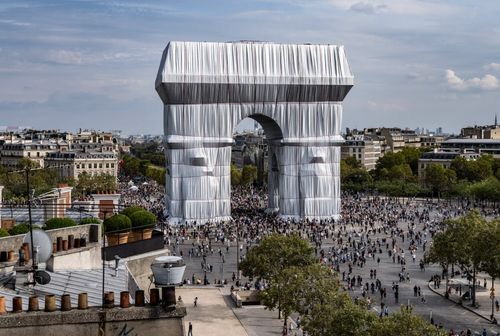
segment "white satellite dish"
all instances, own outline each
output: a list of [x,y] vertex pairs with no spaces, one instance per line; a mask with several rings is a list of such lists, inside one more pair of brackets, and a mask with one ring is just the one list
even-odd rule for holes
[[[35,251],[37,255],[37,259],[39,263],[44,263],[51,257],[52,253],[52,241],[48,234],[44,231],[40,229],[33,229],[33,244],[35,247]],[[30,246],[30,254],[31,252],[31,233],[27,233],[23,241],[24,243],[28,243]]]

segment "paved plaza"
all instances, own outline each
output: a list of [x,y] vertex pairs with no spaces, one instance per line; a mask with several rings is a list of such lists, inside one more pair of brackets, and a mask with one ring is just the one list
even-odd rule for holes
[[[419,262],[423,257],[423,251],[420,247],[416,250],[414,263],[409,250],[409,238],[401,246],[406,253],[405,271],[411,280],[399,282],[399,275],[403,267],[390,257],[384,245],[381,253],[377,252],[373,257],[368,257],[364,266],[360,267],[352,263],[352,276],[361,276],[363,284],[375,282],[375,278],[370,280],[370,270],[377,270],[377,277],[387,291],[387,296],[383,301],[391,313],[399,309],[400,305],[410,304],[418,314],[447,330],[465,330],[470,329],[478,334],[485,328],[490,336],[500,333],[500,328],[490,323],[487,319],[491,313],[491,301],[485,289],[479,288],[477,294],[479,309],[466,309],[471,302],[467,301],[461,306],[443,297],[445,280],[437,290],[428,284],[432,276],[442,273],[438,266],[425,265],[425,270],[420,269]],[[277,312],[269,312],[261,306],[245,306],[241,308],[234,308],[227,302],[230,287],[237,285],[231,280],[236,272],[236,262],[237,248],[236,241],[231,241],[229,245],[216,240],[212,234],[210,238],[179,240],[179,244],[175,247],[175,240],[171,239],[171,248],[177,255],[182,254],[187,264],[185,278],[200,283],[199,288],[213,288],[208,297],[199,300],[205,301],[216,300],[218,303],[210,309],[207,316],[203,316],[204,310],[198,309],[191,318],[192,309],[188,309],[188,320],[211,320],[213,316],[223,316],[213,310],[221,308],[227,314],[233,310],[233,317],[238,319],[248,335],[280,335],[283,321],[277,320]],[[210,243],[213,252],[206,253],[206,267],[203,269],[203,256],[188,253],[203,241],[206,246]],[[205,296],[203,289],[195,291],[190,287],[181,290],[186,294],[180,294],[187,300],[187,306],[192,305],[192,297],[198,295]],[[369,290],[367,295],[373,300],[371,309],[380,314],[380,292],[371,294]],[[354,231],[360,232],[359,227],[348,226],[345,231],[355,240],[367,239],[358,234],[353,234]],[[382,232],[368,237],[373,241],[377,239],[390,238],[390,234]],[[327,252],[333,245],[332,239],[324,239],[321,248]],[[362,297],[362,287],[354,286],[350,293],[355,297]],[[391,289],[393,282],[399,285],[399,296],[397,302]],[[340,279],[343,272],[348,273],[348,262],[342,262],[340,266]],[[398,222],[398,227],[408,232],[408,222],[403,220]],[[245,240],[240,241],[241,255],[245,255],[247,247]],[[215,287],[215,283],[222,279],[228,282],[222,289]],[[431,220],[442,215],[439,211],[435,210],[430,213]],[[420,296],[414,296],[414,287],[420,287]],[[242,278],[240,285],[244,286],[248,279]],[[210,285],[203,286],[205,276]],[[487,287],[491,288],[491,281],[487,280]],[[478,277],[483,285],[483,274]],[[422,210],[426,205],[421,205],[418,209]],[[500,288],[500,282],[494,286]]]

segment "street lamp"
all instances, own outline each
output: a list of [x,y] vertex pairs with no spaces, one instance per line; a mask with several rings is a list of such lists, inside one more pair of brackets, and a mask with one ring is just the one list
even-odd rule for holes
[[495,280],[492,276],[492,286],[490,291],[491,305],[491,320],[493,321],[495,320],[494,313],[494,309],[495,293],[494,282]]
[[236,231],[237,247],[236,245],[237,251],[237,281],[241,280],[240,279],[240,270],[239,266],[240,260],[240,254],[239,249],[240,251],[239,236],[239,223],[240,222],[236,221]]

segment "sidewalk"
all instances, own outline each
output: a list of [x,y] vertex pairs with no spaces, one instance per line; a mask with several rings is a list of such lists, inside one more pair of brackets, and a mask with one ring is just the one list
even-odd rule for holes
[[[457,292],[454,287],[450,286],[451,292],[448,299],[465,309],[490,322],[491,321],[492,307],[492,301],[490,296],[491,280],[487,280],[487,288],[484,288],[482,281],[480,286],[476,286],[476,307],[471,306],[471,300],[462,300],[460,296],[460,292]],[[434,288],[434,282],[430,281],[428,284],[429,289],[433,292],[445,298],[446,286],[446,279],[442,280],[439,288]],[[500,318],[500,314],[494,307],[494,316],[497,320]],[[462,285],[462,290],[461,294],[464,294],[467,290],[467,286]],[[500,282],[495,281],[495,288],[500,289]],[[459,278],[454,278],[460,280],[457,282],[463,282],[463,279]],[[500,297],[496,296],[493,302]]]
[[[219,288],[207,287],[181,287],[176,289],[176,295],[181,297],[188,313],[184,319],[185,330],[187,335],[189,321],[193,326],[193,336],[203,335],[204,336],[218,336],[222,335],[241,336],[248,336],[244,328],[232,310],[230,303],[226,302]],[[194,297],[198,297],[197,307],[194,307]]]

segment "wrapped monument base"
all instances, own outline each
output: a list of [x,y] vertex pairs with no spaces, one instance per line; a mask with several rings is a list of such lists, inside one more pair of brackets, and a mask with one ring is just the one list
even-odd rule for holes
[[171,42],[165,49],[156,81],[156,89],[164,103],[164,118],[166,165],[166,206],[171,223],[221,221],[230,219],[230,171],[232,136],[238,123],[246,117],[254,118],[264,129],[269,151],[268,178],[269,202],[267,212],[276,212],[284,218],[337,219],[340,213],[340,158],[342,102],[353,84],[353,77],[349,68],[343,47],[328,45],[292,45],[248,42],[224,43]]

